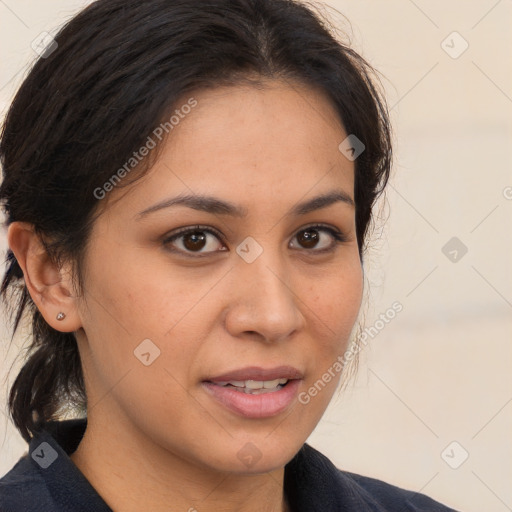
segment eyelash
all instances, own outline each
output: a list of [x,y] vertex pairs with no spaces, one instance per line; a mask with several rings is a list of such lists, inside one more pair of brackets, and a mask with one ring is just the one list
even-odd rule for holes
[[[330,247],[321,250],[309,249],[303,248],[304,251],[312,253],[323,254],[334,251],[337,245],[349,241],[343,233],[328,226],[320,224],[314,224],[301,229],[297,232],[295,236],[300,233],[310,230],[315,230],[327,232],[334,238],[334,244]],[[177,239],[190,233],[196,232],[209,233],[215,236],[225,245],[226,245],[221,234],[216,229],[209,227],[198,225],[196,226],[184,228],[165,238],[162,243],[166,246]],[[167,249],[173,252],[177,252],[195,258],[205,257],[216,252],[226,252],[224,251],[211,251],[203,253],[195,253],[192,251],[184,251],[181,249]]]

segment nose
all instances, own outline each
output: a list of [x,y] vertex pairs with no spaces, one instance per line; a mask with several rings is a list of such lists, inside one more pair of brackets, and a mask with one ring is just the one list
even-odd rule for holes
[[227,306],[227,313],[225,319],[227,329],[233,337],[248,337],[259,338],[263,341],[270,342],[285,340],[304,326],[304,318],[299,307],[304,304],[300,296],[301,290],[297,289],[296,283],[292,283],[278,250],[274,252],[266,249],[254,262],[248,263],[242,259],[236,261],[235,267],[231,273],[231,285],[236,292],[229,294],[230,300]]

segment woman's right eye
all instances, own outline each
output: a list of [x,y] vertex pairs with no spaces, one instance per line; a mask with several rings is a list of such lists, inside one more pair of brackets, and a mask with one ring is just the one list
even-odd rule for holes
[[[220,234],[210,228],[199,226],[182,229],[166,237],[163,242],[164,245],[169,251],[182,253],[188,256],[196,257],[194,254],[201,256],[207,254],[227,250],[224,245],[220,242]],[[225,249],[215,250],[216,245]]]

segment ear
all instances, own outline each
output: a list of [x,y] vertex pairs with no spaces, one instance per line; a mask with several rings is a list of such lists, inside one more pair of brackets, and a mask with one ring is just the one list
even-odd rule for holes
[[[35,231],[33,225],[25,222],[14,222],[9,225],[7,233],[8,243],[23,271],[26,286],[30,295],[36,306],[48,324],[55,329],[62,332],[74,332],[82,327],[77,305],[77,301],[72,284],[70,265],[59,267],[51,261],[39,236]],[[65,316],[63,320],[57,320],[57,315],[64,312]]]

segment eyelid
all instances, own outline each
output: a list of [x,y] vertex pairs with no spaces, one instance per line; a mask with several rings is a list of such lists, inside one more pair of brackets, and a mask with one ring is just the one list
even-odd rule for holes
[[165,236],[163,241],[164,243],[179,237],[181,235],[187,234],[187,233],[196,231],[207,232],[213,234],[219,238],[220,240],[224,242],[224,238],[222,234],[218,230],[214,228],[209,226],[196,225],[194,226],[189,226],[182,228],[180,228],[176,231],[171,234]]

